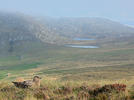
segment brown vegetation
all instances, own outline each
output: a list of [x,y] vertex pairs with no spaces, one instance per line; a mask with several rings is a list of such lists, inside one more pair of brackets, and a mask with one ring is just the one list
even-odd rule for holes
[[[64,84],[56,86],[56,83],[51,83],[53,84],[51,87],[51,84],[47,84],[43,83],[40,87],[36,88],[26,88],[28,89],[17,88],[12,85],[8,85],[1,86],[3,85],[1,82],[0,87],[0,100],[134,100],[133,91],[131,89],[131,91],[127,89],[125,84],[109,84],[102,86],[96,84],[94,85],[90,85],[85,83],[83,84],[78,85]],[[58,84],[60,84],[59,82]]]
[[21,78],[16,79],[18,80],[14,82],[12,82],[16,87],[21,88],[27,88],[32,86],[36,87],[40,87],[40,80],[41,78],[37,76],[34,76],[33,80],[27,80],[23,81],[25,80]]

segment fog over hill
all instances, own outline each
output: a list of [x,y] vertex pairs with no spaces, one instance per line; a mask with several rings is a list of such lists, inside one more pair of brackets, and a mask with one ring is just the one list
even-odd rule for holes
[[[3,51],[7,51],[11,52],[15,49],[13,48],[19,48],[25,46],[23,45],[27,45],[30,48],[31,45],[50,44],[55,44],[62,45],[68,43],[66,42],[71,43],[70,39],[77,37],[82,37],[99,39],[112,38],[129,37],[134,36],[134,28],[126,26],[117,22],[112,21],[108,19],[100,18],[53,18],[48,17],[38,20],[36,18],[27,16],[22,14],[10,13],[5,13],[1,12],[0,15],[0,50]],[[23,47],[21,50],[23,51]]]
[[[16,45],[19,49],[22,45],[23,42],[23,45],[28,45],[25,43],[29,43],[29,48],[30,46],[30,45],[35,44],[37,43],[38,45],[41,44],[45,43],[46,44],[60,44],[64,43],[65,38],[57,35],[53,31],[48,29],[45,25],[31,17],[22,14],[10,13],[6,13],[0,12],[0,50],[4,51],[8,51],[12,52],[14,47],[15,49],[16,47]],[[61,41],[63,42],[60,42]]]
[[54,29],[56,33],[60,33],[58,34],[69,37],[81,37],[98,38],[112,38],[123,37],[130,36],[134,35],[134,28],[130,27],[129,27],[126,25],[124,25],[118,22],[113,21],[108,19],[102,18],[86,18],[82,17],[84,18],[52,18],[44,19],[45,25],[47,22],[47,26],[51,29]]
[[[6,13],[0,13],[0,35],[1,41],[7,41],[11,42],[20,41],[26,40],[25,41],[29,40],[27,41],[35,41],[39,40],[47,43],[53,43],[51,44],[58,42],[56,41],[62,37],[56,35],[53,31],[48,29],[45,25],[31,17],[24,15],[20,14]],[[5,43],[3,42],[2,42],[0,43]]]

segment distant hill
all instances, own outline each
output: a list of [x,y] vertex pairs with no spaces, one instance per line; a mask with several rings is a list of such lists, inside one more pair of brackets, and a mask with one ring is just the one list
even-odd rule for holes
[[101,39],[108,38],[116,38],[129,36],[134,35],[134,28],[130,27],[129,27],[126,25],[124,25],[120,23],[107,19],[103,18],[46,18],[45,20],[44,18],[44,23],[46,24],[48,28],[52,29],[57,33],[63,36],[70,37],[81,37],[98,38],[103,38]]
[[28,16],[22,14],[10,13],[6,13],[0,12],[0,53],[5,52],[5,53],[10,52],[8,53],[15,52],[21,52],[19,51],[25,52],[36,49],[44,48],[43,46],[56,44],[57,45],[62,45],[67,43],[71,43],[70,39],[78,37],[82,37],[98,39],[113,38],[117,39],[127,37],[134,37],[134,28],[126,26],[117,22],[112,21],[107,19],[101,18],[54,18],[46,17],[42,19],[40,19]]
[[[40,45],[45,44],[60,44],[64,43],[65,38],[60,36],[56,34],[51,30],[48,29],[45,25],[31,17],[24,15],[20,14],[6,13],[0,12],[0,51],[7,51],[12,52],[16,48],[18,49],[24,46],[25,45],[30,44],[24,49],[31,48],[29,47],[36,44]],[[23,52],[23,49],[22,50]]]

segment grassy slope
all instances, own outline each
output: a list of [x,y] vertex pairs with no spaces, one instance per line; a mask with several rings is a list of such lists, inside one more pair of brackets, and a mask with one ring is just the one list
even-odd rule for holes
[[[122,44],[120,45],[105,46],[98,49],[84,49],[72,48],[61,46],[52,46],[46,45],[46,46],[42,48],[36,47],[38,49],[33,49],[34,46],[30,47],[28,52],[27,50],[27,52],[12,53],[12,55],[0,58],[0,68],[2,69],[0,72],[1,76],[0,79],[13,79],[20,76],[27,77],[27,78],[32,77],[34,73],[35,74],[43,76],[50,75],[54,76],[56,75],[59,79],[66,80],[66,79],[71,80],[88,80],[98,80],[107,79],[111,80],[126,79],[132,79],[134,74],[133,72],[134,70],[133,65],[134,67],[133,59],[134,61],[134,55],[133,53],[134,49],[133,45],[127,45]],[[7,73],[11,73],[9,77],[7,77]],[[20,60],[20,55],[24,55],[23,56]]]
[[[38,45],[35,50],[35,45],[31,46],[25,46],[27,49],[27,51],[22,51],[19,49],[15,49],[21,52],[14,52],[4,57],[0,57],[0,95],[0,100],[51,100],[49,99],[56,100],[107,100],[110,98],[109,100],[134,100],[134,95],[133,97],[134,90],[133,86],[134,80],[133,81],[134,71],[134,52],[133,54],[134,49],[133,44],[129,45],[125,45],[128,43],[120,43],[116,45],[104,45],[97,49],[84,49],[72,48],[61,46],[54,46],[46,45],[42,48]],[[19,89],[14,86],[10,82],[17,77],[23,77],[26,79],[31,79],[35,75],[39,75],[44,78],[41,81],[41,88],[23,89]],[[90,89],[92,91],[97,88],[101,88],[103,86],[107,84],[113,84],[115,83],[126,84],[127,88],[125,92],[117,92],[113,91],[109,95],[109,92],[100,93],[97,95],[93,95],[89,93]],[[7,73],[10,73],[8,77]],[[22,44],[22,48],[24,48],[23,46]]]

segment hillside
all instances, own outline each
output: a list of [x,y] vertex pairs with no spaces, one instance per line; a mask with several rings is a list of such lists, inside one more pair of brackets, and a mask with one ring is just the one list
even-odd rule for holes
[[120,22],[118,22],[103,18],[83,18],[85,17],[81,18],[71,18],[65,17],[67,18],[49,18],[43,19],[45,24],[46,24],[49,29],[53,29],[55,32],[63,36],[74,38],[75,37],[82,37],[97,38],[101,39],[108,38],[123,37],[130,36],[134,35],[134,28],[129,27],[119,23]]
[[[31,17],[19,14],[1,13],[0,18],[0,70],[1,68],[0,75],[0,79],[4,79],[11,80],[17,77],[29,77],[33,76],[33,73],[37,75],[42,75],[42,76],[46,75],[59,76],[61,80],[77,80],[82,79],[80,80],[105,79],[118,79],[127,78],[131,79],[134,74],[133,72],[134,68],[134,62],[133,64],[134,56],[133,52],[134,48],[133,44],[134,44],[133,28],[128,27],[113,21],[95,18],[91,19],[90,18],[84,19],[78,19],[80,18],[72,19],[55,19],[47,18],[42,21],[35,18],[31,18]],[[85,45],[98,46],[98,48],[87,49],[67,47],[66,45],[66,41],[73,44],[74,43],[78,45]],[[71,39],[75,37],[80,37],[95,38],[95,40],[77,41],[67,41],[66,37]],[[96,35],[89,34],[93,31],[94,33],[96,28]],[[10,77],[7,77],[7,73],[10,73]],[[120,69],[123,73],[118,74]]]
[[[120,39],[121,38],[128,37],[127,41],[128,40],[134,36],[134,29],[130,27],[124,25],[107,19],[101,18],[50,18],[50,17],[39,20],[35,18],[21,14],[11,13],[6,13],[0,12],[0,50],[1,52],[6,51],[11,52],[18,49],[18,51],[20,50],[25,51],[28,48],[42,48],[44,44],[45,45],[56,44],[60,45],[68,43],[72,43],[73,42],[69,40],[77,37],[84,37],[105,40],[101,42],[99,41],[96,42],[100,44],[98,45],[103,45],[103,43],[105,43],[110,40],[110,44],[111,43]],[[25,47],[25,50],[23,48],[21,47]],[[29,47],[32,46],[34,47]]]
[[64,41],[66,39],[56,34],[51,30],[47,29],[47,27],[40,22],[31,17],[24,15],[20,14],[6,13],[2,13],[1,11],[0,16],[0,48],[1,52],[3,51],[7,51],[12,52],[14,48],[20,48],[25,44],[26,46],[28,42],[29,44],[28,48],[29,47],[32,45],[39,44],[37,45],[48,44],[62,44]]

